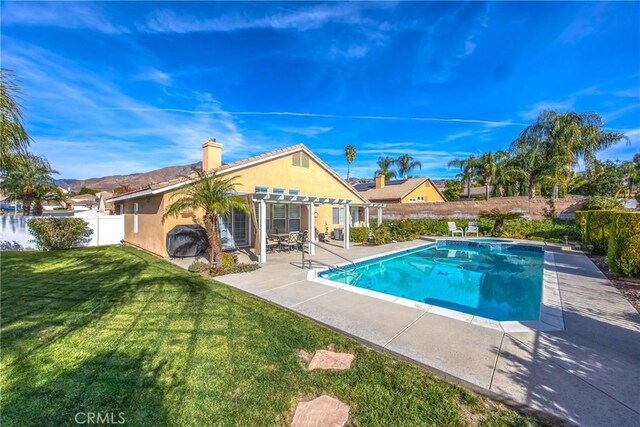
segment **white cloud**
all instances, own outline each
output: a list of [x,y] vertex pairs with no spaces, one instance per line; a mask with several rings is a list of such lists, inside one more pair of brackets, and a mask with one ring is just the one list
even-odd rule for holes
[[129,29],[124,26],[113,24],[103,9],[95,4],[66,2],[62,4],[58,3],[32,2],[3,2],[2,25],[51,26],[72,29],[88,29],[108,34],[128,33]]
[[[210,96],[191,94],[194,109],[215,113],[211,115],[194,116],[152,109],[146,104],[131,97],[115,84],[67,59],[31,45],[23,44],[13,41],[4,45],[3,58],[4,65],[15,70],[24,85],[24,107],[29,131],[35,142],[33,148],[37,153],[46,155],[54,166],[64,177],[83,178],[104,174],[117,174],[138,172],[168,165],[191,163],[200,160],[200,143],[212,135],[224,144],[225,161],[253,154],[258,147],[246,144],[242,133],[232,117]],[[122,108],[113,111],[107,108]],[[74,129],[64,132],[59,129]]]
[[574,99],[569,99],[564,101],[542,101],[535,104],[527,110],[520,113],[521,117],[526,120],[535,120],[542,111],[549,110],[553,110],[566,111],[572,109],[574,105]]
[[141,71],[136,77],[137,80],[144,81],[152,81],[157,83],[161,85],[166,85],[171,83],[171,75],[167,73],[157,69],[153,68],[146,68]]
[[279,127],[275,129],[288,133],[292,133],[306,136],[310,137],[314,137],[320,134],[326,133],[332,130],[332,127],[311,126],[306,127]]

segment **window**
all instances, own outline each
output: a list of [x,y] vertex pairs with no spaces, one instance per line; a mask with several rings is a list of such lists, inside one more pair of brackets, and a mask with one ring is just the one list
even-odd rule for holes
[[269,187],[261,186],[255,186],[255,193],[268,193]]
[[138,234],[138,213],[139,207],[138,203],[134,203],[133,208],[133,212],[134,216],[133,220],[134,220],[133,228],[134,233]]
[[289,192],[288,190],[289,195],[298,195],[300,194],[300,190],[296,189],[289,189]]
[[301,209],[300,205],[289,205],[289,231],[300,231],[300,215]]
[[303,152],[297,152],[292,155],[292,165],[300,167],[309,168],[309,158],[307,154]]
[[273,207],[273,228],[279,233],[284,232],[286,228],[286,206],[281,204],[274,204]]
[[332,215],[333,219],[332,223],[334,224],[332,225],[344,224],[344,209],[340,207],[333,207]]
[[285,194],[285,189],[283,188],[273,188],[273,193],[276,194]]
[[417,196],[417,201],[419,201],[424,202],[425,198],[424,200],[424,196]]

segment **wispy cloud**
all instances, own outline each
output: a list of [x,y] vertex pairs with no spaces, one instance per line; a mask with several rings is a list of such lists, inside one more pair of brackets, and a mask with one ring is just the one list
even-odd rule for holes
[[572,21],[567,25],[559,36],[558,41],[565,43],[572,43],[580,40],[594,32],[602,23],[605,19],[606,13],[608,9],[606,2],[599,2],[601,3],[589,4],[580,9]]
[[223,32],[253,29],[265,29],[288,30],[292,29],[303,31],[318,29],[329,23],[336,23],[362,25],[367,25],[372,22],[362,16],[361,11],[367,8],[378,7],[374,4],[352,3],[325,4],[295,9],[284,9],[274,14],[267,14],[261,17],[251,16],[244,14],[234,14],[205,18],[176,13],[170,9],[157,10],[143,23],[137,25],[137,29],[142,32],[161,33]]
[[542,101],[535,104],[527,110],[520,113],[521,117],[526,120],[535,120],[542,111],[549,110],[555,110],[564,111],[572,109],[574,106],[575,99],[571,98],[564,101]]
[[128,33],[130,29],[125,26],[112,23],[108,16],[102,7],[97,4],[64,2],[65,4],[40,2],[3,2],[2,21],[3,25],[50,26],[71,29],[87,29],[108,34]]
[[135,78],[140,81],[152,81],[159,84],[164,85],[171,83],[171,76],[170,74],[154,68],[146,68],[141,70]]
[[310,126],[305,127],[278,127],[274,129],[279,130],[288,133],[292,133],[306,136],[310,137],[314,137],[320,134],[326,133],[332,130],[332,127]]
[[[404,116],[390,116],[368,115],[346,115],[319,113],[297,112],[275,111],[227,111],[226,113],[238,116],[246,115],[265,116],[283,116],[306,117],[327,118],[340,119],[373,120],[406,121],[451,123],[480,124],[498,126],[529,126],[525,123],[507,121],[498,121],[478,119],[456,118],[420,117]],[[177,108],[130,107],[112,107],[103,109],[108,110],[143,111],[163,111],[199,115],[214,115],[220,113],[216,111],[196,110]]]
[[[216,113],[212,115],[195,117],[148,109],[145,103],[132,98],[114,83],[68,59],[31,45],[23,44],[13,41],[4,44],[3,63],[17,72],[26,84],[25,94],[39,94],[26,100],[36,100],[37,104],[25,103],[25,111],[29,120],[29,129],[35,141],[33,148],[36,152],[46,155],[52,163],[64,176],[82,178],[104,174],[116,174],[138,172],[172,164],[188,163],[200,160],[199,144],[210,136],[218,137],[225,143],[225,155],[234,158],[242,157],[262,148],[246,144],[242,133],[232,116],[225,112],[213,98],[193,93],[191,103],[197,108]],[[123,104],[135,106],[131,111],[109,111],[102,107]]]

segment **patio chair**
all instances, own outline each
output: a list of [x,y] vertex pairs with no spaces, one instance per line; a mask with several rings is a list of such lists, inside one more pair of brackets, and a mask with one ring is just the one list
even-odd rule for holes
[[459,233],[461,237],[464,237],[464,230],[461,228],[456,226],[455,222],[448,222],[448,228],[449,234],[453,237],[457,234],[455,233]]
[[288,239],[284,240],[281,244],[283,246],[288,248],[288,249],[290,253],[292,248],[297,249],[298,247],[298,239],[299,233],[297,232],[290,232],[289,235]]
[[308,230],[304,230],[298,237],[298,248],[301,250],[305,250],[305,245],[308,240]]
[[276,247],[279,251],[281,245],[281,241],[270,236],[267,236],[266,243],[266,247],[268,252],[270,250],[273,252],[275,252]]
[[479,238],[479,228],[477,222],[473,221],[471,221],[470,223],[469,221],[466,231],[466,236],[469,236],[470,233],[475,233],[477,238],[478,236]]

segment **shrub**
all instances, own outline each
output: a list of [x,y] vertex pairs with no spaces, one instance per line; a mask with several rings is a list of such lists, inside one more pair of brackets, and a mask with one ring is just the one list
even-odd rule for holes
[[260,265],[256,263],[237,263],[226,269],[221,267],[211,270],[211,275],[212,277],[228,274],[233,274],[237,273],[250,272],[259,269]]
[[580,233],[582,242],[584,246],[593,245],[593,253],[602,255],[606,253],[609,242],[609,235],[611,228],[610,226],[616,211],[606,210],[596,210],[594,211],[578,211],[576,214],[576,220]]
[[188,271],[198,273],[208,273],[210,269],[210,264],[207,262],[199,261],[195,261],[188,267]]
[[30,231],[35,237],[34,242],[38,248],[47,251],[52,250],[67,249],[88,243],[93,230],[88,228],[88,223],[80,218],[38,218],[29,220],[28,225]]
[[615,210],[620,209],[624,206],[620,199],[614,197],[596,196],[591,196],[584,199],[582,203],[584,210],[588,211],[593,210]]
[[494,220],[493,231],[495,233],[501,233],[504,228],[505,221],[510,220],[519,219],[522,217],[522,213],[501,211],[496,208],[489,211],[483,211],[479,212],[479,217],[485,219]]
[[238,262],[237,255],[230,253],[226,252],[222,254],[222,260],[221,265],[224,270],[226,270],[230,269]]
[[631,277],[632,276],[640,276],[640,213],[620,212],[611,213],[611,220],[608,245],[607,258],[609,268],[616,273]]
[[370,231],[368,227],[353,227],[349,229],[349,241],[357,243],[366,243],[368,240]]

